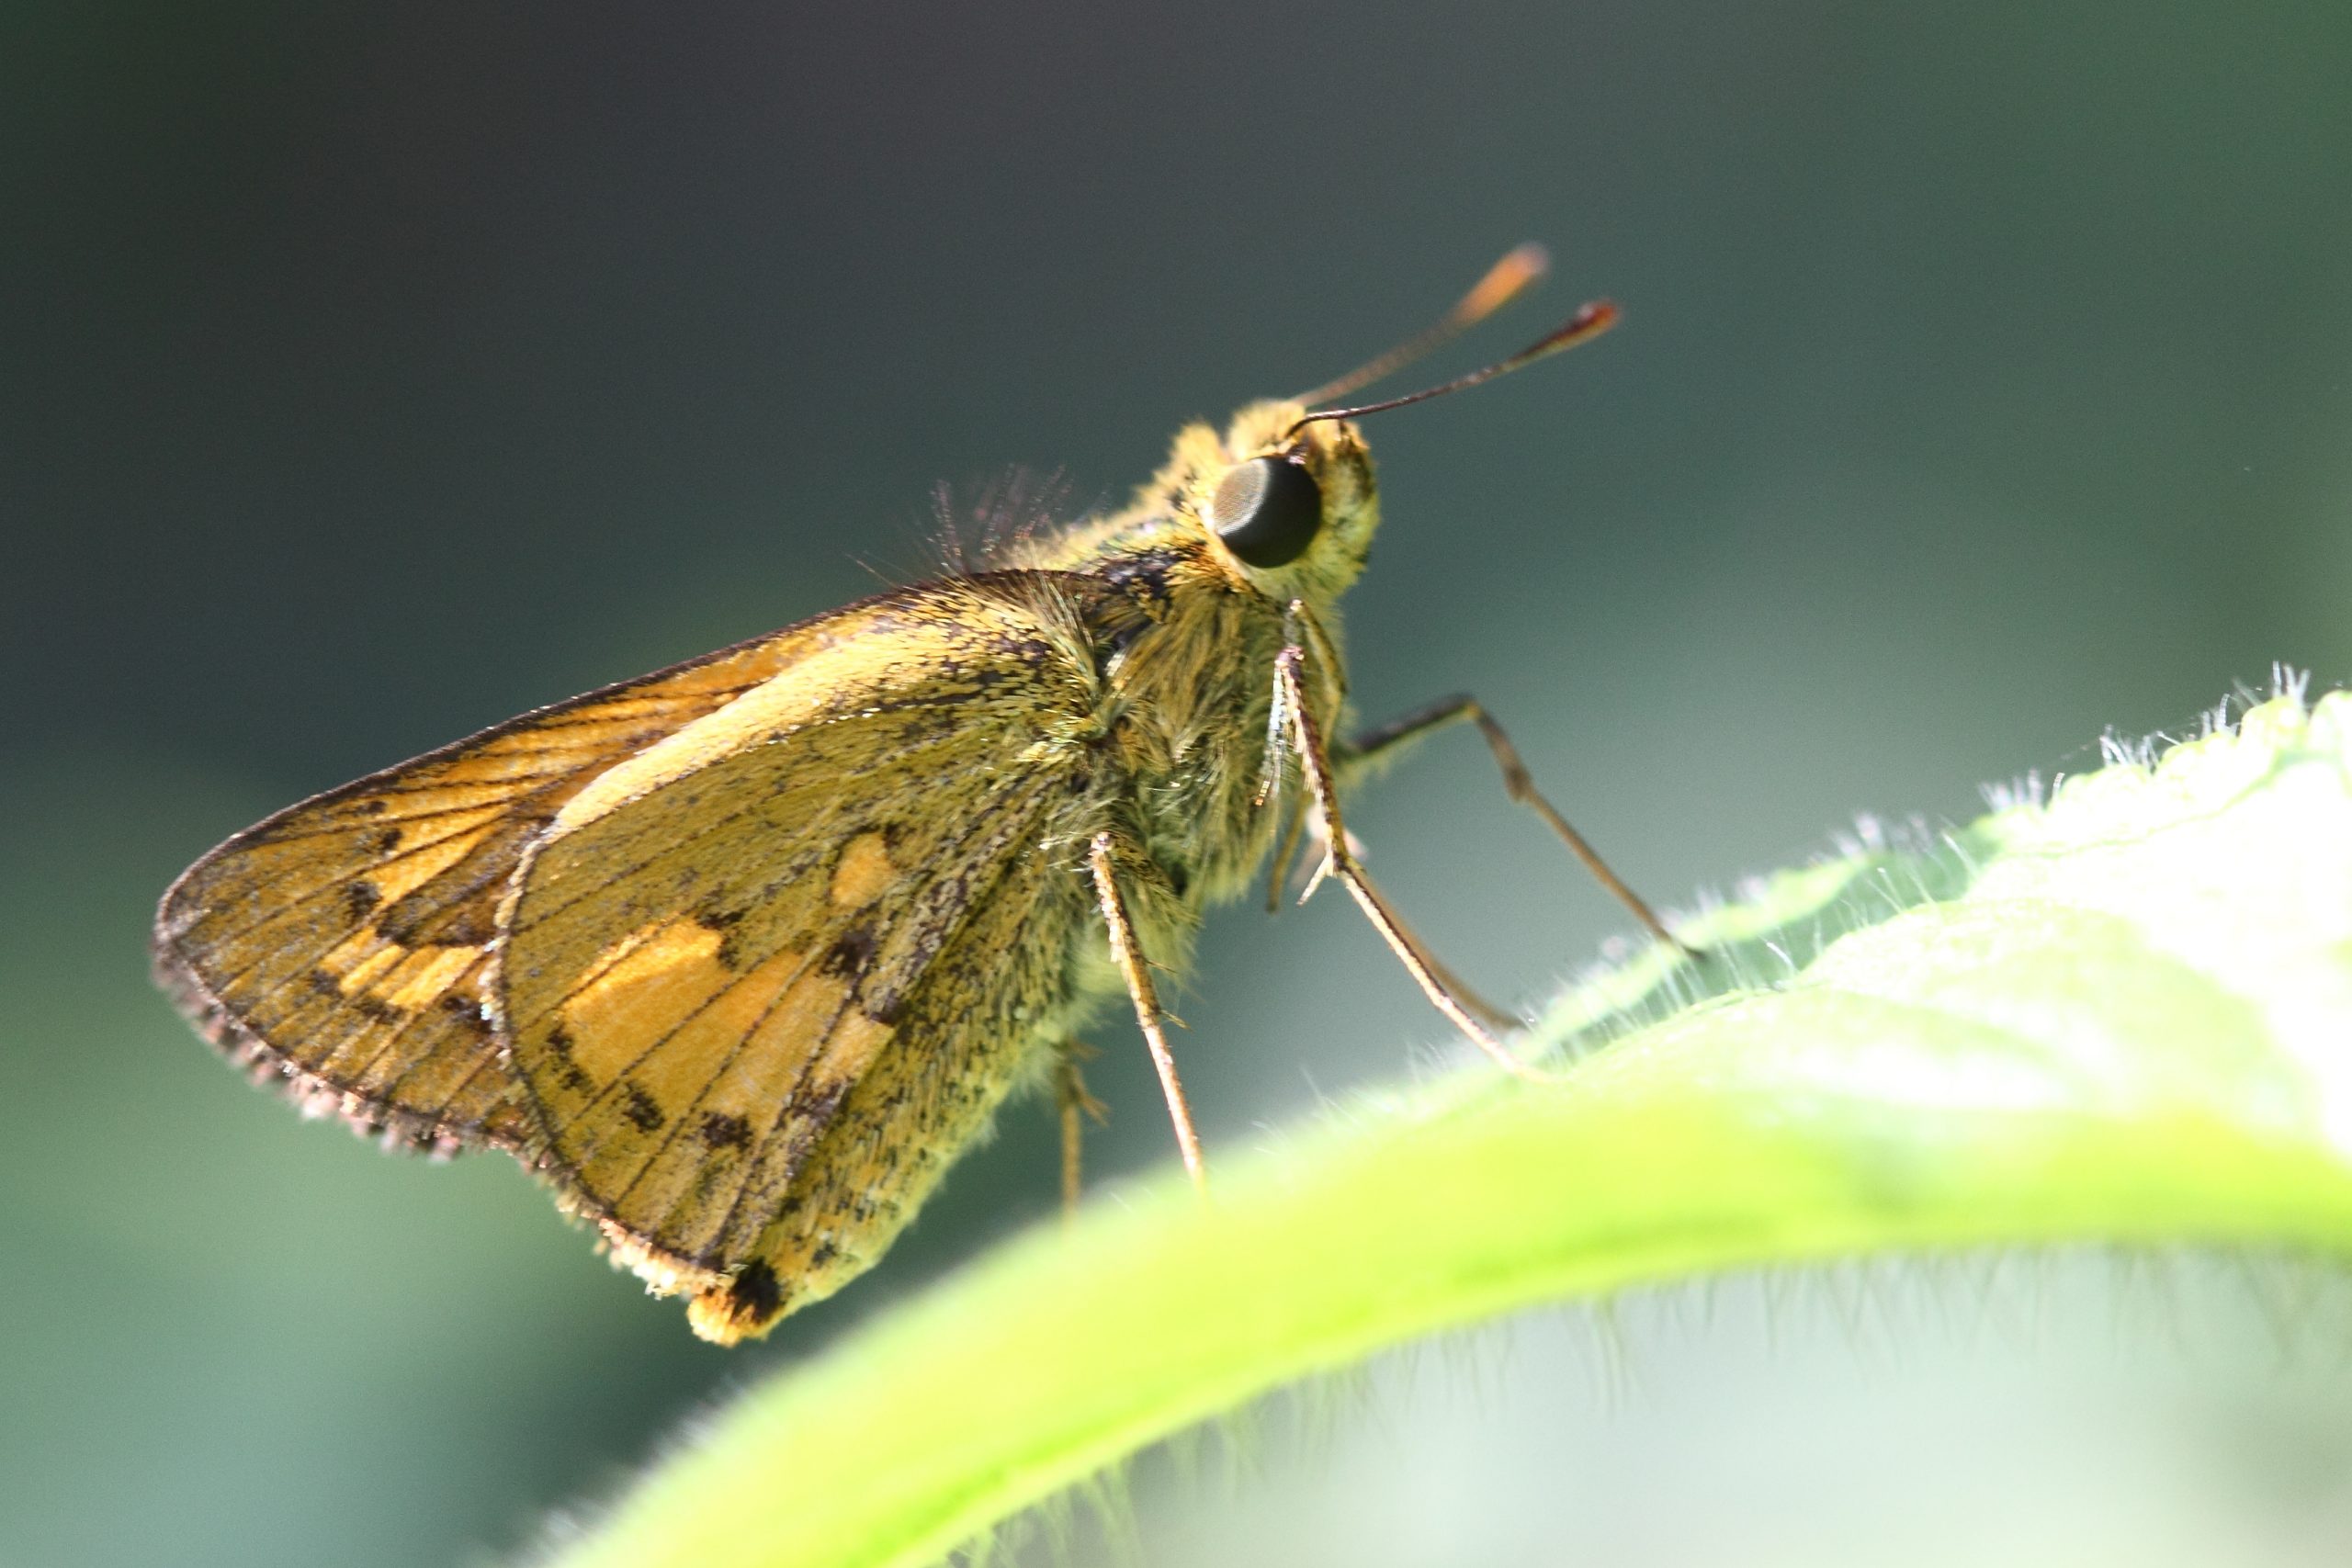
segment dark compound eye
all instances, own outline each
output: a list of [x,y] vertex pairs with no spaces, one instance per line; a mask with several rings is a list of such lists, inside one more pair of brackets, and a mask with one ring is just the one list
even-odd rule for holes
[[1310,546],[1322,522],[1322,500],[1317,484],[1302,465],[1273,457],[1260,457],[1235,467],[1221,481],[1212,500],[1209,521],[1225,545],[1246,564],[1261,569],[1283,566],[1299,558]]

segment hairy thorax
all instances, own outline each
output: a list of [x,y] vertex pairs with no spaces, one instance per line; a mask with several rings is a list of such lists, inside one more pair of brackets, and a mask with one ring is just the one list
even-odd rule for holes
[[[1132,828],[1178,897],[1193,910],[1238,895],[1256,873],[1295,801],[1295,787],[1278,795],[1269,790],[1269,730],[1276,658],[1289,635],[1285,607],[1207,572],[1171,572],[1151,624],[1136,633],[1109,663],[1105,688],[1108,749]],[[1321,711],[1315,716],[1328,728],[1337,715]]]

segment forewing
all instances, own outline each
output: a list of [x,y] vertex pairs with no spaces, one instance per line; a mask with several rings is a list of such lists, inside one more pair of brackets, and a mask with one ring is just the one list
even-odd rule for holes
[[[960,937],[1035,897],[1056,826],[1083,775],[1095,674],[1069,608],[1044,574],[1009,573],[933,585],[873,609],[864,630],[605,775],[568,804],[527,859],[505,918],[498,982],[515,1067],[546,1128],[541,1163],[630,1263],[662,1285],[708,1289],[748,1258],[844,1100],[876,1080],[959,1077],[961,1057],[993,1042],[933,1022],[910,1035],[910,998],[933,995],[943,953],[971,953]],[[964,984],[974,1022],[982,1021],[1006,981],[982,965]]]
[[817,621],[522,716],[416,760],[299,804],[224,842],[184,874],[164,897],[153,937],[157,976],[209,1040],[264,1077],[363,1127],[422,1145],[524,1144],[531,1128],[491,1024],[488,953],[501,900],[526,848],[571,798],[601,773],[753,689],[827,638]]

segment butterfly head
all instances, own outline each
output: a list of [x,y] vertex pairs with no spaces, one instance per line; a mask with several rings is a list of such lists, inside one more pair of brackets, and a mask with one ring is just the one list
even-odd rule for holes
[[1295,401],[1272,400],[1250,404],[1236,414],[1223,436],[1194,442],[1194,461],[1182,465],[1184,492],[1176,510],[1198,524],[1210,552],[1227,571],[1269,598],[1327,600],[1339,594],[1361,574],[1378,520],[1377,489],[1371,455],[1354,423],[1343,421],[1302,422],[1305,409]]
[[1175,465],[1179,510],[1201,522],[1218,563],[1271,596],[1328,600],[1347,587],[1362,570],[1379,516],[1372,464],[1356,423],[1363,416],[1421,403],[1480,385],[1606,332],[1617,319],[1616,308],[1606,300],[1587,303],[1566,321],[1518,353],[1461,376],[1401,396],[1345,407],[1328,406],[1335,399],[1375,382],[1483,319],[1540,277],[1546,264],[1541,247],[1524,246],[1505,256],[1441,322],[1368,364],[1295,399],[1262,401],[1242,408],[1220,439],[1199,426],[1179,437]]
[[1505,255],[1441,321],[1385,354],[1305,394],[1243,406],[1222,433],[1198,423],[1179,432],[1170,460],[1125,511],[1080,525],[1020,563],[1135,574],[1136,558],[1165,557],[1171,550],[1230,589],[1325,607],[1362,574],[1379,517],[1374,466],[1357,423],[1363,417],[1428,401],[1481,385],[1605,332],[1618,318],[1614,305],[1596,299],[1521,351],[1446,381],[1377,401],[1334,407],[1336,400],[1381,380],[1489,316],[1541,278],[1548,264],[1542,247],[1529,243]]

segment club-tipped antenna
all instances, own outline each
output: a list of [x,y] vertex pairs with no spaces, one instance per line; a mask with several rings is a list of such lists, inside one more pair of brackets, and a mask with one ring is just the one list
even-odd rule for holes
[[1526,242],[1504,255],[1438,322],[1354,370],[1292,400],[1308,406],[1340,398],[1377,382],[1436,349],[1492,315],[1542,280],[1550,268],[1549,252],[1540,243]]
[[1593,338],[1613,326],[1619,318],[1618,308],[1609,300],[1599,300],[1586,303],[1569,320],[1520,352],[1454,379],[1403,396],[1367,404],[1308,412],[1286,432],[1285,440],[1311,423],[1355,418],[1435,399],[1476,386]]

